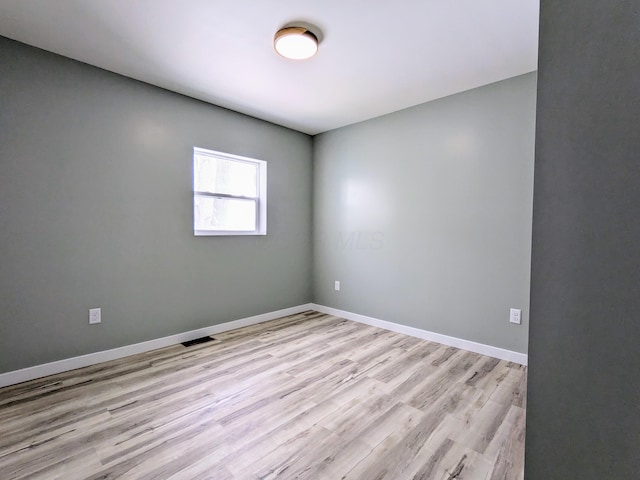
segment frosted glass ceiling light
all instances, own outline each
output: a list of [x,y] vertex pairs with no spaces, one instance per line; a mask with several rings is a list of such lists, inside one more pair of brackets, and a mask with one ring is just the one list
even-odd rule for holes
[[304,27],[289,27],[281,29],[275,34],[274,41],[274,47],[277,53],[286,58],[297,60],[307,59],[315,55],[318,49],[318,39],[314,34]]

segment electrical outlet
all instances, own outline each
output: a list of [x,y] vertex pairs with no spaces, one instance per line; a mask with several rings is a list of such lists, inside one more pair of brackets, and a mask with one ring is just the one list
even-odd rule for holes
[[521,310],[519,309],[511,308],[510,311],[510,322],[516,324],[521,324]]
[[89,324],[97,324],[101,323],[101,308],[93,308],[89,310]]
[[335,281],[334,286],[335,291],[340,291],[341,286],[340,285],[340,281]]

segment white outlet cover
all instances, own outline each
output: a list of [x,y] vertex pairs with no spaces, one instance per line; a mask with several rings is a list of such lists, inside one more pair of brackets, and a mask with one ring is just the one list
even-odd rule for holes
[[521,310],[519,309],[511,308],[510,311],[510,322],[516,324],[521,324]]
[[89,324],[96,324],[101,323],[101,309],[99,308],[94,308],[89,310]]
[[341,286],[340,285],[340,281],[335,281],[334,285],[335,291],[340,291]]

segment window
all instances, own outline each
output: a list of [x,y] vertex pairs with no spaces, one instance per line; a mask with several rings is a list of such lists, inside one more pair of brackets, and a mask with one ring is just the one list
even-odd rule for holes
[[266,235],[266,162],[262,161],[198,148],[194,148],[193,162],[194,184],[194,235]]

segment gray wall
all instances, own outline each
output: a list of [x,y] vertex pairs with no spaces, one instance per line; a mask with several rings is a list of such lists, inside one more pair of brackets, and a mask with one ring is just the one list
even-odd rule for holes
[[[432,102],[314,137],[314,301],[320,304],[519,352],[527,352],[536,77],[532,73]],[[523,326],[508,323],[509,307],[523,308]],[[342,281],[340,293],[333,290],[334,280]]]
[[[0,37],[0,372],[7,371],[142,341],[309,302],[311,298],[311,137],[143,84]],[[192,231],[192,146],[204,147],[268,161],[268,235],[264,237],[194,237]],[[88,326],[88,308],[102,307],[103,324]]]
[[557,1],[541,0],[538,108],[536,145],[531,297],[531,314],[525,479],[530,480],[579,479],[583,480],[638,479],[640,474],[640,77],[640,8],[637,0],[611,2],[575,0]]

